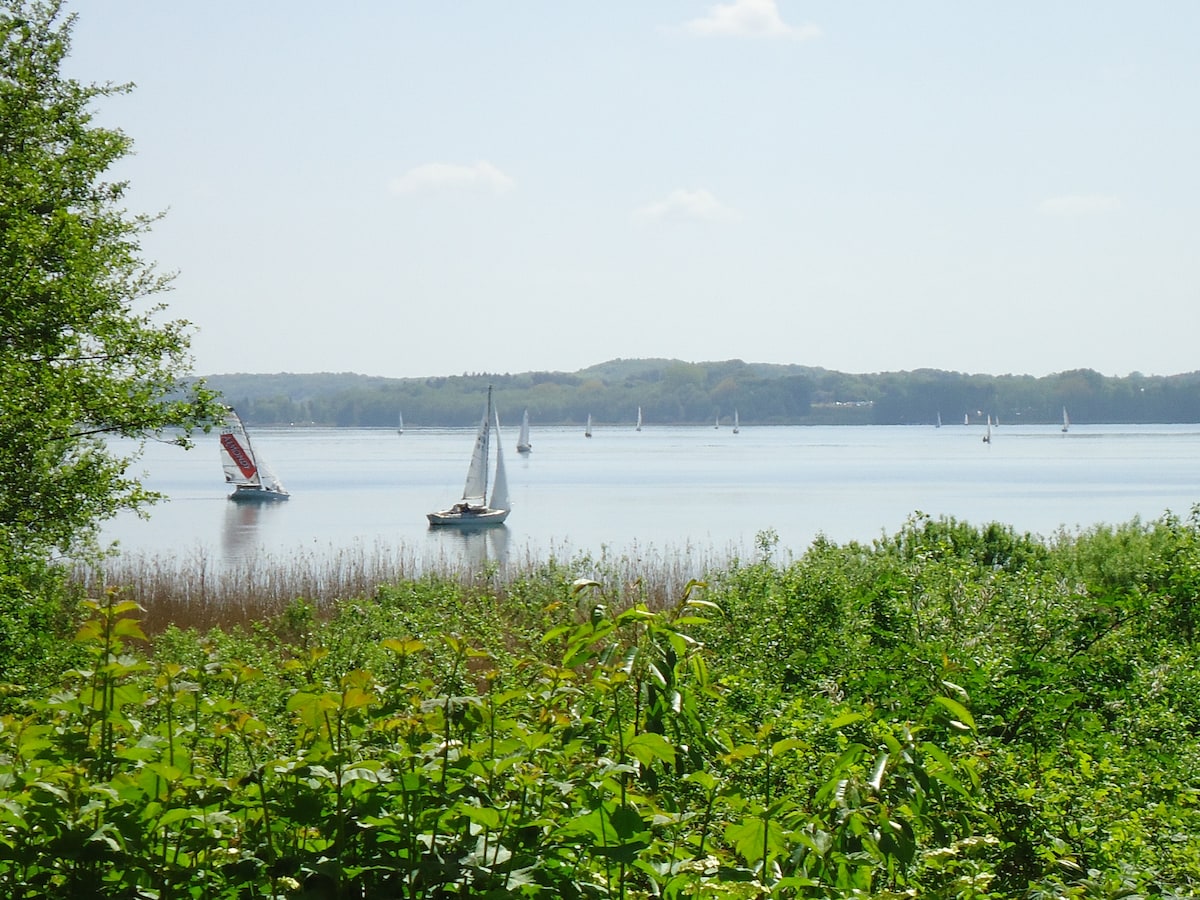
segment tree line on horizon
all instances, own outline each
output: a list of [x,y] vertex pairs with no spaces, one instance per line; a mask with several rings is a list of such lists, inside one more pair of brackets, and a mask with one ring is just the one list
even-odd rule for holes
[[983,421],[988,416],[1003,424],[1052,424],[1060,421],[1065,408],[1075,423],[1200,423],[1200,372],[1169,376],[1106,376],[1086,368],[1043,376],[970,374],[931,369],[858,375],[799,365],[753,364],[737,360],[693,363],[667,359],[615,360],[574,372],[478,373],[422,378],[386,378],[349,373],[212,375],[204,380],[253,425],[307,424],[343,427],[395,427],[401,415],[408,426],[465,427],[478,421],[487,385],[493,385],[503,421],[515,423],[527,408],[533,421],[542,425],[582,425],[590,415],[597,424],[635,423],[639,408],[647,425],[730,424],[736,411],[742,424],[774,425],[825,424],[928,425]]

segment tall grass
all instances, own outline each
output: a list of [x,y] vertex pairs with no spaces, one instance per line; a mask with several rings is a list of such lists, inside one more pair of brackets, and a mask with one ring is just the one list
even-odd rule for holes
[[501,559],[463,558],[443,551],[422,556],[407,545],[378,542],[317,550],[266,553],[248,560],[223,561],[200,547],[181,554],[125,553],[74,566],[73,579],[94,597],[117,587],[123,599],[132,600],[143,608],[142,623],[148,632],[158,632],[169,626],[203,629],[247,624],[281,615],[296,599],[304,599],[319,615],[329,613],[340,600],[372,597],[381,586],[428,579],[444,580],[501,598],[514,583],[552,573],[564,579],[590,578],[622,586],[621,598],[660,609],[678,597],[687,583],[740,557],[739,549],[731,544],[722,550],[689,543],[681,547],[633,544],[619,552],[604,546],[598,554],[572,553],[566,548],[553,548],[545,558],[530,551],[506,552]]

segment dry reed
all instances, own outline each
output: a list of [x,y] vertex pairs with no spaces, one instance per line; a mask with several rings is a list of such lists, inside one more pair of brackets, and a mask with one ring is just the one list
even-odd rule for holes
[[201,629],[236,626],[269,620],[285,612],[296,599],[304,599],[320,615],[330,613],[340,601],[373,597],[380,586],[434,578],[500,596],[517,581],[551,573],[564,582],[586,577],[602,584],[610,597],[624,605],[640,602],[659,609],[678,598],[689,581],[705,579],[707,573],[741,556],[732,545],[721,551],[688,543],[681,548],[632,545],[620,552],[604,546],[598,554],[574,553],[565,547],[555,548],[544,558],[528,550],[505,553],[502,560],[468,560],[445,553],[422,557],[406,546],[380,543],[289,553],[266,553],[254,558],[228,562],[215,559],[200,547],[181,556],[173,554],[120,554],[75,567],[73,578],[93,596],[114,588],[143,607],[142,626],[149,632],[159,632],[169,626]]

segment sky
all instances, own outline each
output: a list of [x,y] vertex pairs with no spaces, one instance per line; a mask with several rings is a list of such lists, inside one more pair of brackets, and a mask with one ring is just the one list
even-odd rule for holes
[[576,370],[617,357],[797,364],[860,373],[931,368],[974,373],[1039,375],[1087,367],[1110,376],[1200,371],[1200,4],[1190,0],[1058,0],[1052,3],[861,3],[766,0],[625,2],[361,0],[339,4],[306,0],[67,0],[77,19],[67,73],[86,82],[133,82],[133,92],[101,101],[96,120],[131,136],[135,152],[110,173],[129,182],[129,211],[166,213],[142,242],[143,258],[178,277],[166,300],[171,317],[192,321],[195,373],[333,371],[399,377]]

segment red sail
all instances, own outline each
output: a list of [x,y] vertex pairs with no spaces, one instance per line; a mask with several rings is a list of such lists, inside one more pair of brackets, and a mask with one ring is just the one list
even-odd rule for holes
[[256,473],[256,468],[253,462],[232,433],[224,433],[219,436],[221,444],[246,478],[252,478]]

